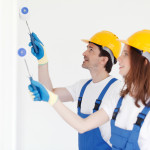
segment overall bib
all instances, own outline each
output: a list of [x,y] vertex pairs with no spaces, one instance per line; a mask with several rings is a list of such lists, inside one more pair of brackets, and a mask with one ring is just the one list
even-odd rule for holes
[[118,102],[117,107],[115,108],[111,122],[111,137],[110,141],[112,145],[112,150],[140,150],[138,143],[138,141],[140,130],[143,124],[144,120],[146,116],[150,110],[150,107],[146,106],[143,109],[138,115],[136,123],[134,125],[132,130],[128,130],[122,129],[118,127],[115,126],[115,121],[120,108],[123,100],[123,98],[121,97]]
[[[78,140],[79,146],[79,150],[111,150],[111,148],[103,139],[101,135],[101,133],[99,129],[99,127],[94,129],[93,129],[82,134],[78,134]],[[95,106],[93,110],[93,113],[97,111],[97,109],[98,111],[101,104],[103,98],[108,89],[111,85],[113,83],[118,79],[113,78],[113,79],[110,80],[104,88],[100,94],[98,98],[95,103]],[[88,80],[90,81],[87,81],[84,85],[81,90],[80,95],[78,99],[78,115],[83,118],[85,118],[89,116],[91,114],[85,114],[81,113],[81,108],[82,98],[85,90],[88,85],[92,80]]]

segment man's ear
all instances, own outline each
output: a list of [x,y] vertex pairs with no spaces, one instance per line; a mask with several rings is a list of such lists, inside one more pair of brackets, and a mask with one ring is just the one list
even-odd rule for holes
[[105,66],[108,61],[108,57],[104,56],[101,56],[101,64],[103,64]]

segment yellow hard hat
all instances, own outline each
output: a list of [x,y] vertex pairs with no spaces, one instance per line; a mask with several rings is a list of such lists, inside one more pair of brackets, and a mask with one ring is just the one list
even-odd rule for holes
[[109,48],[112,52],[116,59],[117,58],[118,58],[119,55],[121,50],[121,45],[120,41],[119,41],[117,36],[111,32],[109,31],[102,31],[95,34],[95,35],[90,38],[90,40],[87,40],[83,39],[82,41],[87,43],[91,42],[102,46],[105,47]]
[[118,40],[121,42],[128,45],[136,48],[143,51],[144,52],[149,52],[150,54],[150,30],[142,30],[140,31],[139,31],[130,36],[127,40]]

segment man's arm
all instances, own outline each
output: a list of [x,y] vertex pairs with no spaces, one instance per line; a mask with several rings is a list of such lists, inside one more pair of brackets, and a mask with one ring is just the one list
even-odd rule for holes
[[38,65],[38,76],[39,82],[43,84],[48,90],[53,91],[53,87],[49,74],[48,67],[48,63],[43,65]]
[[35,40],[34,42],[38,49],[38,53],[35,52],[33,46],[31,42],[30,41],[29,46],[31,46],[31,53],[37,58],[38,62],[38,74],[39,82],[43,84],[47,89],[53,92],[58,95],[61,101],[64,102],[73,101],[72,95],[70,93],[66,88],[58,88],[54,89],[49,75],[48,66],[48,61],[45,50],[44,51],[44,46],[42,42],[39,39],[35,33],[32,33],[33,36]]
[[73,101],[72,95],[70,93],[66,88],[53,88],[53,87],[49,74],[48,67],[48,63],[43,65],[38,65],[38,74],[39,82],[43,84],[47,89],[53,92],[58,95],[60,99],[62,102],[66,102]]

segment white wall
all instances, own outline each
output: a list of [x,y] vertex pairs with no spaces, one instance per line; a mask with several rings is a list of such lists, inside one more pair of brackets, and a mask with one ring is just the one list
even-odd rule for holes
[[[30,9],[30,19],[28,22],[30,27],[39,37],[45,46],[49,61],[49,70],[54,87],[69,85],[83,78],[90,78],[90,75],[88,71],[81,68],[83,58],[82,54],[86,48],[86,44],[82,43],[80,39],[85,38],[89,38],[94,34],[102,30],[109,30],[117,34],[119,38],[125,39],[135,31],[146,28],[150,29],[150,21],[149,17],[150,11],[150,4],[149,0],[125,0],[127,1],[119,0],[50,0],[34,0],[30,1],[24,0],[18,0],[18,4],[23,6],[27,5]],[[77,132],[64,122],[49,105],[32,101],[28,93],[27,87],[29,83],[27,71],[23,60],[16,55],[17,49],[23,47],[27,49],[28,53],[26,57],[32,77],[37,80],[37,63],[35,58],[30,53],[30,49],[28,46],[29,39],[28,30],[24,21],[19,19],[17,4],[15,0],[6,0],[2,2],[2,19],[1,23],[2,27],[0,31],[2,32],[1,37],[1,52],[2,88],[2,92],[0,102],[1,106],[0,107],[2,113],[0,116],[1,125],[0,126],[0,133],[1,147],[5,150],[63,150],[69,149],[76,150],[77,148]],[[113,68],[112,74],[117,77],[120,78],[118,74],[118,65]],[[76,103],[65,104],[76,112]],[[17,98],[15,98],[15,93],[17,90]],[[17,57],[17,66],[15,66],[16,58]],[[18,36],[17,41],[16,40],[16,35]],[[15,22],[17,18],[18,23]],[[17,31],[15,30],[18,25]]]
[[16,65],[16,57],[17,33],[17,20],[16,16],[17,12],[17,1],[15,0],[6,0],[4,1],[0,1],[0,64],[0,83],[1,87],[0,92],[0,150],[16,150],[16,109],[17,105],[16,100],[17,100],[16,95],[16,76],[17,72]]

